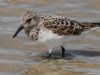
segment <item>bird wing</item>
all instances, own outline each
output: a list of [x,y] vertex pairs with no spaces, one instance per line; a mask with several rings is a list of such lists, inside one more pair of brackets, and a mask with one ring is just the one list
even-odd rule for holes
[[42,21],[42,24],[46,29],[51,30],[52,30],[52,32],[57,34],[60,35],[78,35],[83,31],[82,27],[80,23],[76,21],[67,19],[68,18],[48,18],[50,19],[46,19]]

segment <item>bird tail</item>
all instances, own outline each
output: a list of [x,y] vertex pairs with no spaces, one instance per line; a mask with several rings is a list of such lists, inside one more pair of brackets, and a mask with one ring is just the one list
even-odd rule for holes
[[82,36],[88,33],[96,30],[100,27],[100,23],[99,22],[95,23],[91,23],[85,22],[87,23],[83,23],[81,24],[85,27],[83,28],[87,30],[82,34]]
[[96,22],[98,23],[91,23],[97,26],[95,27],[100,27],[100,22]]
[[85,29],[91,29],[96,27],[100,27],[100,22],[94,22],[92,23],[88,22],[84,22],[80,24],[82,25],[81,26]]

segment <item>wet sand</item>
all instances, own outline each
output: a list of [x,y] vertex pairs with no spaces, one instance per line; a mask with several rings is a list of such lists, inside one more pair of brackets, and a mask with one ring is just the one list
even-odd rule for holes
[[100,22],[100,9],[99,11],[100,5],[100,1],[98,0],[85,0],[69,0],[71,1],[65,0],[20,0],[0,0],[0,75],[52,75],[78,75],[99,75],[100,73],[100,28],[87,34],[86,35],[73,40],[73,41],[66,42],[66,56],[65,58],[61,58],[61,53],[60,48],[58,48],[54,49],[53,53],[51,58],[48,58],[48,49],[45,45],[41,44],[38,45],[34,44],[33,43],[33,42],[26,37],[23,31],[14,39],[13,40],[12,36],[20,24],[20,16],[23,11],[27,9],[30,9],[37,12],[39,14],[43,14],[43,13],[51,15],[67,16],[69,18],[74,19],[78,21],[85,22]]

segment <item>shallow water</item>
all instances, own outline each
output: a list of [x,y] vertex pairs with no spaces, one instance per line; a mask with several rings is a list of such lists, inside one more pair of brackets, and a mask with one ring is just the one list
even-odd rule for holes
[[[66,56],[64,59],[59,57],[61,54],[59,50],[60,48],[57,50],[56,48],[53,52],[52,57],[49,61],[49,58],[45,58],[43,57],[47,57],[48,53],[47,52],[47,47],[43,45],[33,45],[31,41],[26,37],[23,31],[16,37],[18,38],[13,39],[12,36],[20,24],[20,16],[22,12],[26,9],[31,9],[39,14],[57,15],[61,16],[65,16],[69,18],[74,19],[78,21],[85,22],[92,22],[92,21],[96,22],[100,22],[100,1],[98,0],[0,0],[0,75],[36,75],[49,75],[47,74],[59,75],[63,74],[64,75],[70,74],[71,75],[99,75],[100,73],[100,29],[98,29],[94,31],[89,33],[82,37],[80,37],[72,41],[66,43]],[[68,53],[67,51],[68,48]]]

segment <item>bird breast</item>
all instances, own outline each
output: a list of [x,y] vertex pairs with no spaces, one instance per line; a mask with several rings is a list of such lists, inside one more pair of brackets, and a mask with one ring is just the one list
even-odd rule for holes
[[43,41],[54,40],[58,40],[64,37],[65,36],[61,36],[52,32],[52,30],[49,30],[45,28],[41,28],[39,34],[39,41]]

